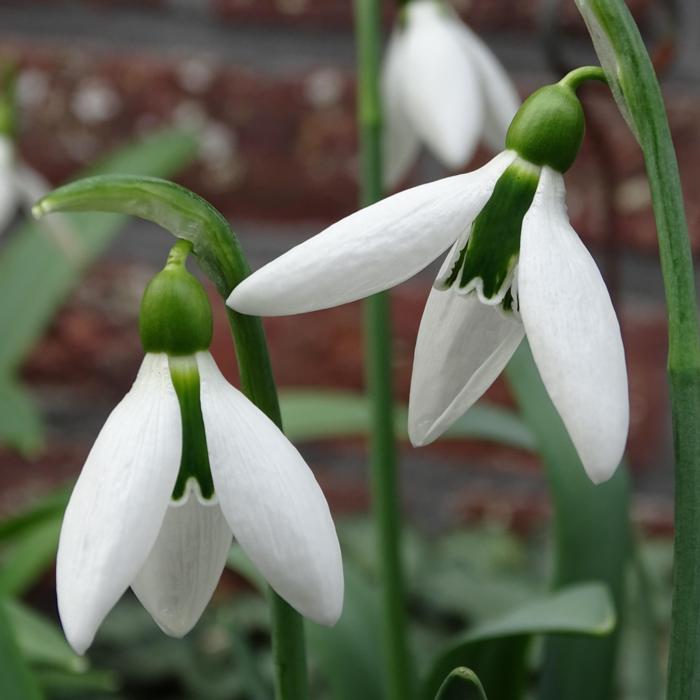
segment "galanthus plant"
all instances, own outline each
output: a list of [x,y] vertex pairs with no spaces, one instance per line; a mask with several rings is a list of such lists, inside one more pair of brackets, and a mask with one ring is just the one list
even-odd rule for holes
[[390,39],[382,69],[381,84],[384,125],[384,182],[389,189],[398,183],[415,160],[422,142],[447,167],[454,170],[464,167],[473,155],[481,138],[496,152],[500,150],[508,127],[520,104],[517,92],[506,72],[484,42],[462,22],[450,6],[438,0],[411,0],[403,7]]
[[324,625],[333,625],[341,613],[343,594],[342,560],[334,525],[323,493],[302,457],[271,420],[222,376],[208,350],[212,334],[212,317],[208,298],[200,283],[184,267],[191,244],[183,240],[174,247],[164,269],[148,285],[141,304],[140,331],[145,356],[134,385],[110,415],[93,446],[70,499],[61,530],[57,562],[57,588],[59,612],[68,641],[81,654],[89,647],[101,622],[129,585],[163,631],[174,636],[184,636],[199,619],[217,584],[227,558],[233,535],[273,589],[304,615]]
[[423,445],[437,438],[482,395],[503,369],[526,333],[542,379],[572,438],[587,473],[595,483],[610,478],[622,457],[628,429],[628,393],[624,352],[618,323],[606,288],[595,262],[568,222],[563,175],[577,156],[584,132],[584,116],[574,90],[588,69],[580,69],[558,83],[536,91],[521,107],[508,131],[505,150],[479,170],[406,190],[347,217],[263,267],[239,285],[227,301],[238,312],[269,315],[292,314],[330,307],[371,295],[408,279],[451,246],[426,304],[416,344],[409,409],[409,435],[414,445]]

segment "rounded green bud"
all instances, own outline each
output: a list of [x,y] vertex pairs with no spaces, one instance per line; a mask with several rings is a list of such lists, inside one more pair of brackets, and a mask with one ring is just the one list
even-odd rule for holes
[[162,352],[172,356],[190,355],[209,348],[212,339],[213,325],[211,306],[203,286],[185,267],[186,256],[191,249],[191,244],[181,240],[172,250],[165,267],[150,282],[146,288],[141,303],[139,327],[142,345],[145,352]]
[[585,121],[582,106],[573,89],[560,83],[543,87],[530,95],[517,112],[511,124],[506,137],[506,148],[515,150],[520,157],[536,165],[550,167],[561,173],[565,172],[573,163],[581,146],[585,129]]

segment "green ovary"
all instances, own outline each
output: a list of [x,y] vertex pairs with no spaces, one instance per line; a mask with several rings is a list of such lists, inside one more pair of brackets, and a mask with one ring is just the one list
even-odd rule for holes
[[175,501],[184,495],[187,482],[192,477],[198,482],[202,497],[209,500],[214,494],[214,488],[209,461],[207,445],[200,400],[200,379],[195,356],[187,357],[169,357],[170,373],[180,406],[182,422],[182,452],[178,475],[172,496]]
[[468,242],[462,250],[443,286],[449,287],[456,283],[461,289],[480,280],[483,299],[501,299],[505,309],[510,311],[513,301],[512,297],[504,287],[508,285],[512,270],[518,259],[523,218],[531,205],[538,185],[541,169],[519,158],[509,166],[498,180],[491,196],[473,223]]

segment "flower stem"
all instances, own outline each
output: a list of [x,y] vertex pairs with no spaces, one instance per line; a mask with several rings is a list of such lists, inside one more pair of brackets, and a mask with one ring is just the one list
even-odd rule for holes
[[[392,700],[408,700],[412,694],[411,667],[407,639],[407,628],[404,585],[401,556],[401,526],[396,445],[393,426],[391,325],[390,302],[387,292],[370,297],[365,303],[364,327],[365,337],[366,379],[370,395],[372,415],[371,464],[373,511],[377,531],[379,564],[382,578],[384,651],[387,670],[387,699]],[[361,176],[361,201],[366,206],[382,198],[381,133],[381,111],[378,78],[379,73],[381,37],[380,30],[380,3],[376,0],[356,0],[355,7],[358,65],[358,114],[360,134]]]
[[[61,211],[101,211],[131,214],[156,223],[187,242],[176,245],[171,254],[177,257],[192,250],[201,269],[214,284],[224,299],[251,272],[235,235],[222,215],[199,196],[173,183],[155,178],[116,175],[86,178],[57,189],[39,201],[32,210],[35,216]],[[259,317],[243,315],[227,309],[238,361],[243,392],[281,428],[281,415],[263,328]],[[275,678],[275,697],[279,700],[306,700],[308,696],[307,673],[303,618],[270,589],[270,600]]]
[[700,429],[700,340],[693,264],[677,162],[661,92],[652,64],[636,24],[622,0],[576,0],[585,19],[618,104],[639,142],[643,152],[652,196],[668,315],[668,361],[675,458],[675,525],[673,595],[667,700],[683,700],[700,696]]
[[604,70],[597,66],[582,66],[571,71],[559,81],[559,84],[569,87],[574,91],[578,89],[583,82],[590,80],[595,80],[600,82],[607,83],[607,79]]

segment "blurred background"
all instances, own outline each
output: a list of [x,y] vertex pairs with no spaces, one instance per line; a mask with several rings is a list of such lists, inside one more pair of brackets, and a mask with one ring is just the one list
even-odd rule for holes
[[[351,3],[346,0],[4,0],[0,5],[0,59],[17,65],[18,148],[22,158],[56,185],[123,144],[167,126],[190,130],[197,134],[197,154],[174,178],[212,202],[230,220],[254,269],[358,207],[358,171],[354,92],[354,50]],[[672,447],[665,372],[665,317],[654,224],[640,150],[605,89],[593,86],[582,91],[589,129],[581,155],[567,176],[569,210],[573,225],[593,251],[610,286],[622,324],[630,376],[631,424],[628,452],[633,484],[633,522],[648,537],[662,598],[668,575],[668,540],[672,527]],[[137,330],[139,300],[145,285],[162,264],[172,239],[154,226],[132,219],[88,268],[60,293],[55,314],[16,367],[44,423],[44,441],[23,451],[0,447],[0,517],[12,517],[74,479],[108,413],[131,385],[142,356]],[[483,440],[444,440],[420,450],[401,442],[402,501],[406,518],[416,534],[410,538],[409,567],[418,566],[433,537],[456,552],[458,571],[468,567],[507,602],[546,577],[545,546],[550,499],[537,456],[531,451]],[[596,61],[574,3],[530,0],[459,0],[453,3],[467,23],[484,38],[512,75],[522,96],[557,77],[562,67]],[[694,251],[700,246],[700,11],[696,0],[632,0],[629,4],[645,36],[662,81],[679,160]],[[363,387],[361,305],[352,304],[323,312],[265,320],[275,373],[281,389],[330,389],[359,394]],[[128,602],[114,616],[96,660],[131,690],[122,697],[237,697],[196,683],[208,680],[196,662],[182,660],[190,647],[173,646]],[[368,507],[365,440],[360,434],[297,442],[345,529],[346,549],[362,560],[372,546],[362,518]],[[396,399],[407,402],[413,348],[421,313],[435,270],[433,266],[393,291]],[[264,608],[226,606],[248,592],[239,577],[228,572],[218,594],[221,614],[239,616],[253,648]],[[37,608],[54,615],[54,583],[50,560],[27,577],[22,594]],[[237,378],[224,311],[212,288],[216,319],[214,353],[226,375]],[[109,644],[123,639],[149,639],[149,664],[121,659]],[[440,177],[445,172],[425,154],[406,185]],[[206,649],[226,649],[241,662],[244,652],[210,630]],[[504,383],[498,381],[485,400],[507,408],[514,406]],[[449,601],[449,581],[443,577],[422,587]],[[33,303],[31,292],[12,308],[18,320]],[[17,233],[0,238],[0,256]],[[386,2],[386,29],[392,25],[393,7]],[[484,163],[491,155],[483,150],[472,165]],[[246,685],[238,697],[259,697]],[[157,644],[165,648],[160,665],[155,661]],[[199,669],[183,681],[185,666]],[[454,543],[469,540],[468,552]]]

